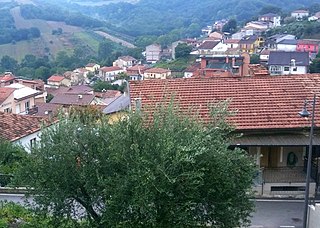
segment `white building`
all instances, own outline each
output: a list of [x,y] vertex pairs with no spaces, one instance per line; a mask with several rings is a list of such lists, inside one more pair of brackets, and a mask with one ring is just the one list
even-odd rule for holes
[[103,67],[99,69],[99,77],[104,81],[114,81],[116,78],[120,73],[124,73],[126,71],[121,68],[117,66],[114,66],[110,67]]
[[278,14],[269,13],[267,14],[261,15],[258,20],[261,21],[270,22],[272,23],[272,27],[282,26],[281,25],[281,16],[277,15]]
[[292,12],[291,13],[291,17],[293,17],[297,20],[301,20],[306,17],[309,17],[309,11],[305,10],[296,10]]

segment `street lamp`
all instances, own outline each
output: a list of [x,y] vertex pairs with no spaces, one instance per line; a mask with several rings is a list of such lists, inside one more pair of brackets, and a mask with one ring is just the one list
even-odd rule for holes
[[[306,179],[305,196],[304,207],[303,224],[303,228],[307,228],[307,222],[308,210],[309,204],[308,206],[309,198],[309,190],[311,170],[312,150],[313,140],[314,122],[314,118],[316,99],[316,94],[314,94],[313,100],[311,104],[312,104],[312,111],[311,115],[312,119],[311,122],[310,133],[309,137],[310,137],[308,154],[307,161],[307,170]],[[310,116],[310,112],[307,111],[307,106],[309,103],[310,102],[306,100],[304,104],[304,107],[300,113],[299,111],[299,115],[302,117],[308,117]]]

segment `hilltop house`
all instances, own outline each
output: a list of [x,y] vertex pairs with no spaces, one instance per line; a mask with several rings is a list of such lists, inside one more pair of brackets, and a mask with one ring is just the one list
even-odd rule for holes
[[250,53],[248,54],[253,54],[257,52],[258,52],[259,49],[263,47],[264,41],[265,40],[261,37],[254,35],[250,36],[247,36],[242,39],[239,41],[240,49],[243,52]]
[[94,73],[95,72],[99,70],[100,69],[100,65],[95,63],[88,63],[85,67],[85,69],[89,71]]
[[305,10],[296,10],[292,12],[291,13],[291,17],[293,17],[297,20],[302,20],[303,18],[307,18],[309,15],[309,11]]
[[268,66],[270,75],[278,75],[301,74],[305,74],[309,71],[308,70],[310,64],[309,60],[309,56],[308,52],[295,52],[275,51],[271,51],[269,55]]
[[273,13],[269,13],[267,14],[261,15],[258,20],[260,21],[271,22],[272,24],[271,28],[272,27],[274,27],[281,26],[281,16],[278,15]]
[[150,79],[166,79],[171,77],[171,71],[169,69],[157,68],[150,68],[146,70],[145,70],[143,75],[143,79],[145,80]]
[[291,52],[296,51],[297,45],[297,40],[295,39],[284,39],[280,41],[276,44],[276,50],[280,51],[284,51]]
[[104,81],[112,81],[116,79],[116,78],[120,73],[124,73],[126,71],[121,68],[117,66],[113,66],[111,67],[103,67],[99,69],[99,77]]
[[133,66],[137,64],[137,59],[134,58],[130,56],[119,56],[117,60],[113,62],[113,66],[116,66],[121,68],[125,70],[128,68]]
[[64,77],[65,76],[59,75],[53,75],[47,79],[47,84],[51,86],[57,87],[62,86],[70,86],[71,84],[71,80]]
[[297,41],[296,51],[301,52],[308,52],[310,56],[310,57],[314,58],[318,53],[319,52],[319,48],[320,40],[312,39],[302,39]]
[[228,50],[228,46],[225,44],[219,41],[215,41],[205,40],[197,49],[197,50],[190,53],[190,54],[195,55],[211,55],[217,55],[226,54],[224,53]]
[[157,44],[150,44],[152,45],[148,45],[146,48],[145,54],[146,60],[149,63],[155,63],[160,60],[162,51],[161,45]]
[[[245,150],[254,159],[259,171],[254,187],[258,195],[269,196],[284,196],[303,197],[305,189],[307,149],[309,144],[310,119],[300,117],[298,113],[303,107],[305,99],[312,99],[314,93],[320,94],[318,83],[320,79],[320,74],[314,75],[299,75],[276,77],[226,77],[159,80],[134,81],[130,82],[130,88],[131,110],[136,110],[136,99],[140,100],[138,108],[146,112],[152,111],[154,107],[161,103],[166,104],[173,99],[183,111],[188,112],[191,108],[200,114],[199,119],[206,123],[210,120],[210,104],[215,104],[222,101],[228,101],[228,109],[236,114],[227,118],[227,122],[235,127],[235,136],[230,142],[230,148],[239,147]],[[320,143],[319,131],[320,119],[316,117],[315,124],[315,131],[313,145],[313,167],[311,176],[310,197],[314,194],[316,188],[319,184],[319,173],[318,166]],[[315,115],[320,116],[320,106],[316,106]]]
[[[23,85],[18,83],[14,83],[10,85],[5,87],[6,88],[14,89],[13,94],[14,102],[11,107],[10,109],[12,113],[17,114],[27,114],[30,108],[31,108],[35,105],[37,96],[40,96],[44,93],[41,91],[39,91]],[[42,99],[44,99],[43,96]]]

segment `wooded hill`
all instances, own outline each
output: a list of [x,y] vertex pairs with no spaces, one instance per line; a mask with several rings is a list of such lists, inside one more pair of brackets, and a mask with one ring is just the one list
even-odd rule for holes
[[320,3],[320,0],[271,0],[267,1],[261,0],[174,0],[141,0],[135,4],[124,2],[113,4],[97,6],[93,5],[82,6],[72,1],[65,3],[65,1],[57,0],[56,4],[62,5],[72,10],[78,10],[86,15],[90,15],[103,20],[116,27],[118,31],[132,36],[149,35],[162,35],[174,30],[178,30],[186,36],[190,37],[196,35],[201,27],[205,25],[210,24],[215,20],[226,18],[235,18],[239,21],[245,21],[257,15],[263,7],[273,5],[288,11],[309,6],[315,3]]

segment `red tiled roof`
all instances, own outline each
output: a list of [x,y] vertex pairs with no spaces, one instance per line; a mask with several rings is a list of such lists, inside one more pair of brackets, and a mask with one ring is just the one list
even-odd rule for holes
[[0,105],[12,94],[15,90],[14,88],[0,87]]
[[45,118],[39,117],[30,116],[26,115],[22,115],[12,114],[0,112],[0,138],[2,138],[9,141],[15,141],[26,136],[36,132],[40,130],[42,125],[46,120]]
[[165,73],[170,72],[170,70],[161,68],[150,68],[144,71],[146,73]]
[[123,69],[121,68],[116,66],[112,66],[110,67],[104,67],[100,68],[101,71],[105,72],[118,71]]
[[[308,127],[310,126],[310,120],[299,117],[298,112],[302,110],[304,99],[312,99],[314,91],[320,95],[320,74],[308,74],[306,75],[285,76],[273,77],[253,77],[223,78],[219,77],[215,78],[201,78],[179,79],[132,81],[130,83],[130,94],[132,106],[134,110],[134,99],[140,97],[142,100],[142,107],[153,107],[158,103],[164,101],[168,103],[172,95],[182,109],[187,110],[191,107],[198,109],[200,115],[204,121],[209,121],[209,113],[208,104],[228,99],[231,99],[229,109],[238,111],[236,115],[229,118],[230,123],[234,124],[238,130],[285,129]],[[320,127],[320,101],[316,108],[316,125]]]
[[48,79],[47,81],[57,82],[61,82],[65,77],[64,77],[60,75],[53,75],[49,78]]
[[85,66],[88,67],[93,67],[98,64],[95,63],[89,63]]
[[143,65],[137,65],[133,66],[129,68],[127,68],[127,71],[140,71],[138,70],[145,71],[143,70],[147,69],[147,67]]
[[3,74],[5,75],[0,75],[0,82],[7,82],[11,81],[15,79],[15,76],[11,74]]

